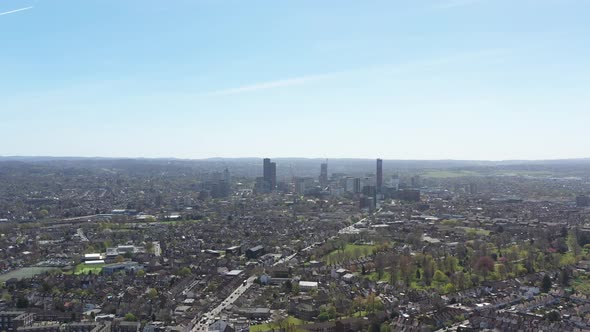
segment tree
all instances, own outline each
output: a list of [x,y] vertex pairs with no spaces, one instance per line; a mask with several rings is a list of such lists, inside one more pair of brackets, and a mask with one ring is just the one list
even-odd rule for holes
[[136,316],[132,313],[128,313],[124,316],[124,320],[127,321],[137,321],[137,320]]
[[447,256],[444,260],[444,268],[446,273],[453,273],[456,271],[456,267],[458,264],[458,260],[456,257],[452,256]]
[[411,256],[402,256],[399,263],[399,270],[402,278],[407,286],[411,285],[411,280],[413,272],[413,261]]
[[565,227],[564,225],[561,229],[560,233],[561,237],[565,238],[566,236],[567,238],[568,232],[566,225]]
[[449,278],[440,270],[436,270],[436,273],[435,271],[433,279],[438,285],[445,284],[449,281]]
[[158,293],[156,289],[154,288],[150,288],[148,292],[148,297],[152,300],[156,299],[158,297]]
[[548,274],[545,274],[542,280],[541,289],[541,290],[543,293],[547,293],[550,291],[552,284],[551,279]]
[[430,286],[434,275],[435,273],[435,268],[433,260],[431,256],[426,256],[424,261],[423,264],[423,269],[422,278],[424,282],[427,286]]
[[398,276],[398,269],[399,263],[398,256],[395,254],[390,254],[389,259],[390,279],[391,280],[389,280],[392,285],[396,285],[397,284]]
[[452,282],[456,289],[463,290],[466,288],[467,279],[465,273],[464,273],[461,271],[457,272],[452,275]]
[[329,305],[331,306],[328,306],[327,310],[328,316],[329,314],[330,319],[335,319],[337,316],[337,311],[334,305]]
[[188,267],[184,267],[177,271],[177,275],[181,277],[185,277],[191,274],[192,272],[190,268]]
[[370,330],[368,331],[373,332],[380,332],[380,328],[381,328],[380,324],[377,322],[372,322],[370,326]]
[[293,284],[292,284],[291,280],[288,280],[284,282],[284,285],[283,283],[285,289],[287,293],[290,293],[291,292],[293,288]]
[[42,284],[41,290],[42,288],[42,293],[46,294],[50,293],[51,289],[52,291],[52,286],[46,282],[44,281]]
[[4,293],[2,296],[2,298],[5,302],[10,303],[12,300],[12,295],[9,293]]
[[558,312],[553,310],[545,315],[545,319],[547,319],[552,322],[555,322],[560,320],[561,318]]
[[568,250],[568,244],[565,238],[559,238],[557,239],[556,239],[554,244],[553,245],[557,250],[560,254],[565,254]]
[[23,296],[19,296],[17,299],[16,306],[21,309],[23,308],[27,308],[29,306],[29,302],[27,298]]
[[567,244],[569,248],[574,254],[575,256],[579,256],[581,253],[582,248],[580,246],[575,232],[571,231],[568,236],[567,239]]
[[501,279],[505,279],[507,274],[507,269],[505,265],[503,264],[498,264],[498,269],[497,267],[498,273]]
[[125,260],[123,256],[119,255],[115,258],[116,263],[121,263],[125,261],[123,260]]
[[560,282],[561,286],[565,287],[569,285],[570,277],[569,271],[567,268],[563,268],[560,273]]
[[297,284],[293,284],[292,293],[294,295],[298,295],[300,291],[300,288],[299,283],[295,283]]
[[48,210],[44,209],[43,209],[39,211],[39,216],[42,218],[46,218],[49,214]]
[[153,242],[149,241],[151,242],[147,242],[145,247],[147,252],[151,254],[155,253],[154,252],[154,246]]
[[484,277],[484,281],[485,280],[490,272],[494,271],[495,262],[494,261],[491,257],[487,256],[482,256],[476,261],[475,266],[475,270]]
[[329,316],[327,312],[324,311],[319,314],[317,318],[319,322],[324,322],[329,320]]
[[375,257],[375,268],[377,272],[378,276],[378,279],[381,279],[383,276],[386,263],[385,255],[382,253],[378,253]]

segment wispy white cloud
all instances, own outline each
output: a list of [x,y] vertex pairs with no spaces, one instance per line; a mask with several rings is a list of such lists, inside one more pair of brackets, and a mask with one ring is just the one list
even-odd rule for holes
[[211,96],[225,96],[258,91],[301,85],[316,81],[335,78],[344,75],[348,75],[356,73],[364,73],[373,72],[381,74],[401,74],[453,63],[459,63],[475,59],[500,59],[513,52],[509,49],[498,48],[496,49],[488,49],[459,53],[435,58],[418,60],[411,62],[400,64],[391,64],[370,66],[349,70],[320,74],[313,74],[297,77],[257,83],[231,88],[216,90],[199,94],[198,96],[206,97]]
[[337,74],[332,74],[310,75],[293,78],[279,80],[259,83],[249,85],[245,85],[240,87],[217,90],[206,93],[203,95],[210,96],[217,96],[230,95],[247,92],[253,92],[257,91],[290,86],[299,85],[313,81],[332,77]]
[[452,8],[461,7],[478,4],[479,3],[485,2],[487,0],[444,0],[446,1],[441,1],[434,5],[433,7],[439,9],[448,9]]
[[23,11],[33,9],[31,8],[35,8],[32,6],[28,6],[30,7],[26,7],[13,10],[9,11],[3,12],[0,13],[0,16],[11,14]]

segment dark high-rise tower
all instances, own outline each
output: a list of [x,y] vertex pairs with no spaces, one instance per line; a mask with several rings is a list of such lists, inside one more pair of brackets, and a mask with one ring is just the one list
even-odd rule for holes
[[263,161],[263,179],[269,183],[270,183],[271,173],[270,167],[271,161],[269,158],[264,158]]
[[361,185],[361,179],[359,178],[354,178],[353,187],[353,192],[356,194],[361,193],[362,188]]
[[275,162],[271,162],[270,165],[270,190],[273,191],[275,190],[277,186],[276,173],[276,164]]
[[276,163],[272,162],[269,158],[264,158],[263,161],[263,180],[264,186],[266,191],[272,191],[276,189]]
[[328,164],[326,163],[322,163],[321,165],[321,169],[320,173],[319,180],[321,186],[324,187],[328,184]]
[[377,193],[382,193],[383,179],[382,160],[383,159],[377,159],[376,168],[376,189]]

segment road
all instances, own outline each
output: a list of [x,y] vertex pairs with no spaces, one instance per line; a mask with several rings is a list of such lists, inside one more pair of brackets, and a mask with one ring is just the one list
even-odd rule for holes
[[77,231],[78,236],[80,237],[82,242],[88,242],[89,240],[85,235],[83,232],[82,228],[78,228]]
[[361,233],[359,229],[355,227],[355,225],[363,223],[369,218],[381,212],[383,208],[380,208],[372,214],[360,220],[356,223],[352,225],[339,230],[339,234],[356,234]]
[[87,219],[98,216],[97,214],[95,214],[91,215],[77,217],[65,218],[61,220],[68,221],[72,221],[84,219]]
[[196,323],[191,332],[195,332],[199,331],[203,332],[207,332],[209,325],[215,322],[215,317],[220,315],[222,311],[231,305],[245,292],[251,287],[253,283],[257,276],[252,276],[247,279],[245,283],[242,284],[237,288],[221,303],[216,307],[204,315],[200,322],[196,322],[197,317],[192,321]]
[[184,296],[190,292],[200,281],[201,280],[195,280],[192,282],[183,290],[182,295]]
[[276,266],[281,264],[287,262],[293,258],[298,254],[296,253],[295,253],[291,255],[280,259],[271,266]]
[[[215,322],[215,317],[220,315],[222,311],[231,305],[245,292],[252,286],[253,282],[257,277],[254,275],[247,279],[246,284],[242,284],[237,288],[223,301],[218,306],[202,316],[201,321],[197,322],[197,317],[194,318],[191,325],[195,324],[191,332],[208,332],[209,325]],[[295,257],[298,253],[291,254],[293,255],[282,258],[273,264],[273,267],[286,262]],[[354,225],[341,229],[339,233],[344,234],[342,231],[350,228],[354,228]],[[368,219],[371,216],[367,216],[358,222],[361,223]],[[305,251],[314,246],[312,245],[304,249]],[[382,210],[380,209],[373,213],[376,214]]]

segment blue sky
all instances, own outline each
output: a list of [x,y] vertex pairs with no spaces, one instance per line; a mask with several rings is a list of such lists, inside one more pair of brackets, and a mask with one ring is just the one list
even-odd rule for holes
[[0,11],[0,155],[24,155],[199,158],[214,157],[380,157],[390,159],[544,159],[589,157],[590,88],[590,0],[404,0],[371,1],[241,0],[1,0]]

